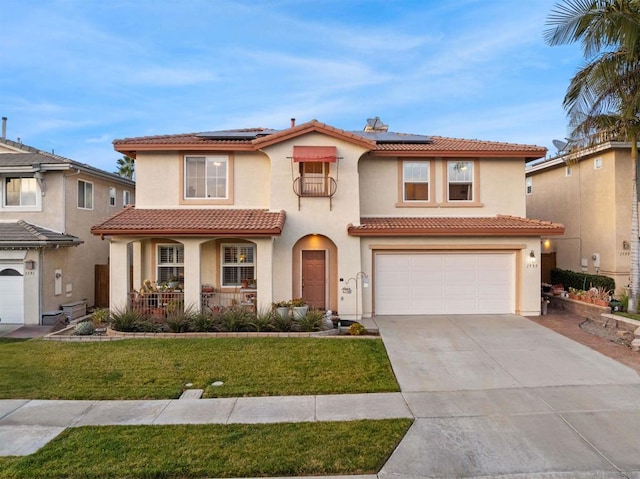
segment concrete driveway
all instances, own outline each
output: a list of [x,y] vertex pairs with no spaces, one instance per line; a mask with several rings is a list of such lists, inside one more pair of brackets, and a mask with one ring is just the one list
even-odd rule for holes
[[634,370],[522,317],[511,315],[462,316],[379,317],[375,319],[408,406],[416,418],[415,423],[379,474],[379,478],[468,478],[475,477],[546,478],[640,478],[640,377]]

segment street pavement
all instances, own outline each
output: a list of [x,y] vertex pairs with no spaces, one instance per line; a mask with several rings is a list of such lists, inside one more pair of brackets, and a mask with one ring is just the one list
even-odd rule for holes
[[632,369],[522,317],[510,315],[462,316],[388,316],[367,320],[379,329],[402,393],[247,398],[134,401],[76,401],[0,400],[0,455],[29,455],[67,428],[88,425],[137,424],[268,423],[276,422],[325,421],[414,417],[413,425],[377,476],[381,479],[452,478],[485,478],[588,479],[621,478],[640,479],[640,376]]

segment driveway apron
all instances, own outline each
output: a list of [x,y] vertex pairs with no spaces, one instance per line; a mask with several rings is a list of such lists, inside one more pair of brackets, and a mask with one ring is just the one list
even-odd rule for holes
[[632,369],[522,317],[511,315],[460,315],[456,316],[384,316],[375,319],[403,394],[416,420],[408,433],[379,474],[380,478],[394,477],[465,478],[479,477],[558,478],[640,478],[640,376]]

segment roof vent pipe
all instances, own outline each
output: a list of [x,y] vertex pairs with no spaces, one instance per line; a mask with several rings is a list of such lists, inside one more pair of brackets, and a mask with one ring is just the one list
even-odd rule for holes
[[295,118],[291,118],[291,128],[295,127],[296,120]]
[[5,140],[6,138],[6,137],[7,117],[2,117],[2,140]]

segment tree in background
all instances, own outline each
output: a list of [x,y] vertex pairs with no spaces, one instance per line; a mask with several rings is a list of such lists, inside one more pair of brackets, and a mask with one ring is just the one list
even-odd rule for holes
[[134,179],[135,175],[135,163],[134,159],[128,156],[124,155],[123,158],[117,159],[117,165],[118,169],[114,173],[122,177],[130,179]]
[[545,31],[545,40],[550,46],[580,42],[586,62],[571,79],[563,104],[568,113],[570,130],[569,146],[573,152],[606,141],[627,141],[631,143],[632,175],[632,206],[629,312],[638,313],[638,291],[640,282],[638,200],[638,154],[637,143],[640,136],[640,0],[566,0],[555,5],[547,20],[549,29]]

